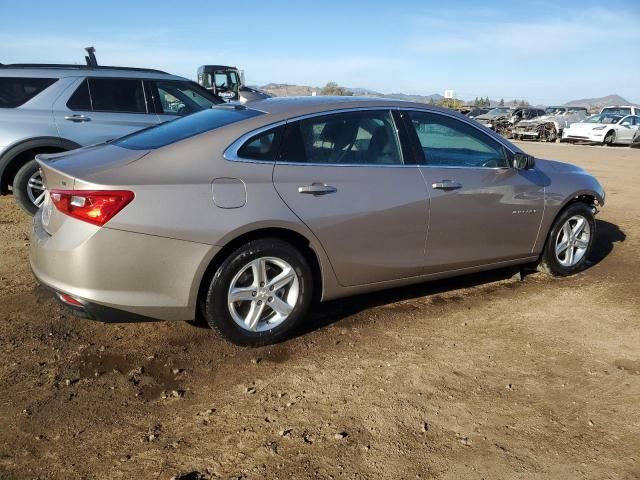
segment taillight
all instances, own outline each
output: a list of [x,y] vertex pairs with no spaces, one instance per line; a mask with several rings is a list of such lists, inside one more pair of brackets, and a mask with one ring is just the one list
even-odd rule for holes
[[112,190],[54,190],[50,190],[50,197],[57,210],[72,217],[95,225],[102,226],[134,199],[134,193],[130,191]]

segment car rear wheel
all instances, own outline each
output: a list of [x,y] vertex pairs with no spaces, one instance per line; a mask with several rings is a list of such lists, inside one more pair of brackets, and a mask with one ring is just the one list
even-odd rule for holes
[[567,276],[584,269],[593,245],[596,229],[595,218],[591,207],[583,203],[574,203],[568,207],[559,215],[551,230],[538,266],[539,270],[555,276]]
[[603,141],[604,145],[609,146],[613,146],[615,142],[616,138],[616,134],[613,130],[608,132]]
[[33,216],[38,210],[44,201],[45,195],[45,189],[39,167],[35,160],[31,160],[19,169],[14,178],[12,185],[13,193],[19,206],[26,212]]
[[235,344],[257,346],[275,343],[287,337],[302,321],[310,305],[312,296],[312,277],[311,270],[305,257],[291,244],[275,238],[251,241],[230,254],[217,270],[210,284],[204,306],[204,316],[210,326],[218,330],[222,335]]

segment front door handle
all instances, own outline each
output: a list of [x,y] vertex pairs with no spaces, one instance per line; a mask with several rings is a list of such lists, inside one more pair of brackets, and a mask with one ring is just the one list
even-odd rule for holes
[[454,181],[448,180],[442,180],[442,181],[431,184],[433,189],[451,190],[458,189],[462,187],[462,184],[459,183]]
[[88,117],[83,115],[76,115],[78,114],[74,115],[65,116],[64,119],[70,121],[79,123],[86,122],[92,120]]
[[311,185],[298,187],[298,192],[304,194],[310,194],[316,196],[324,195],[333,193],[337,192],[337,188],[332,186],[320,183],[313,182]]

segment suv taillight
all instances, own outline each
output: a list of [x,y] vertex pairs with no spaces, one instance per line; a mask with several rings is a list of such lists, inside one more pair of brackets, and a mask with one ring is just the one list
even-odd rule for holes
[[130,191],[118,190],[59,190],[55,189],[50,191],[50,197],[57,210],[72,217],[95,225],[102,226],[134,199],[134,193]]

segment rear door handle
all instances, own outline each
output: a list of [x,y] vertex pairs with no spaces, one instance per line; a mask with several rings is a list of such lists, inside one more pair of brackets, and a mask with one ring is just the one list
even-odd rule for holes
[[433,189],[451,190],[458,189],[462,187],[462,184],[459,183],[454,181],[448,180],[442,180],[442,181],[431,184]]
[[65,116],[64,119],[69,121],[82,123],[80,122],[86,122],[91,120],[90,117],[87,117],[83,115],[68,115],[70,116]]
[[298,187],[298,192],[304,194],[310,194],[316,196],[324,195],[333,193],[337,192],[337,188],[332,186],[321,183],[315,183],[315,182],[310,185]]

